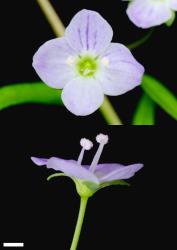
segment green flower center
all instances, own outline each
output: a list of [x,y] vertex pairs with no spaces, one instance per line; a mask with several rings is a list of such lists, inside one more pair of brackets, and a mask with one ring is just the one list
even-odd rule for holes
[[88,56],[83,56],[85,57],[80,57],[77,64],[77,68],[80,75],[86,77],[92,77],[95,73],[97,70],[97,58],[95,58]]

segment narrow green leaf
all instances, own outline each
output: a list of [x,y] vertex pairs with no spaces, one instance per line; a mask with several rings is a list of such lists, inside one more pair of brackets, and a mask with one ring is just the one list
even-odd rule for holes
[[143,94],[143,95],[140,100],[138,104],[134,115],[132,124],[135,125],[154,125],[155,123],[155,103],[153,102],[151,98],[149,98],[147,94]]
[[162,83],[151,76],[147,75],[145,75],[143,79],[142,85],[141,85],[146,94],[156,103],[165,111],[172,117],[176,120],[177,120],[177,99],[173,93],[165,87]]
[[51,88],[41,82],[36,82],[34,83],[23,83],[10,85],[1,87],[0,90],[0,110],[13,106],[23,104],[30,103],[49,104],[62,105],[61,96],[60,98],[61,92],[61,91]]

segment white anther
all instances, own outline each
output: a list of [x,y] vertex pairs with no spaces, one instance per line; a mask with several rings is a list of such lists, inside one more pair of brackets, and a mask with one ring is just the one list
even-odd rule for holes
[[103,57],[101,61],[101,62],[104,66],[108,66],[109,64],[109,58],[107,57]]
[[67,64],[71,66],[74,64],[75,60],[73,56],[69,56],[66,61]]
[[82,138],[80,142],[80,144],[85,150],[89,150],[93,147],[93,143],[89,140],[85,138]]
[[80,154],[78,158],[77,164],[80,166],[81,166],[84,155],[85,150],[89,150],[93,147],[93,143],[89,140],[85,138],[83,138],[80,140],[80,144],[82,147]]
[[109,139],[108,135],[100,134],[96,136],[96,141],[101,144],[107,144]]

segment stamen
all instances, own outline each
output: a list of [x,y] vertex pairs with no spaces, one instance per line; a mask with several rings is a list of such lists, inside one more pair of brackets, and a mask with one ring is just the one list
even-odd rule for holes
[[69,56],[67,59],[66,63],[71,66],[74,64],[75,60],[73,56]]
[[107,57],[103,57],[101,61],[101,62],[104,66],[108,66],[109,64],[109,58]]
[[100,142],[100,144],[96,153],[94,157],[89,170],[92,172],[94,172],[101,156],[103,149],[105,144],[107,144],[109,139],[107,135],[101,134],[99,134],[96,138],[96,140],[99,144]]
[[78,158],[78,162],[77,160],[78,165],[81,165],[83,158],[85,150],[89,150],[93,147],[93,143],[89,140],[85,138],[82,138],[80,142],[80,144],[82,147],[80,154]]
[[82,162],[84,154],[85,149],[83,148],[82,147],[80,154],[78,158],[77,164],[80,165],[82,164]]
[[99,134],[98,136],[97,134],[96,141],[99,143],[107,144],[109,139],[109,137],[108,136],[103,134]]
[[82,138],[80,142],[80,144],[85,150],[89,150],[93,147],[93,143],[89,140],[85,138]]

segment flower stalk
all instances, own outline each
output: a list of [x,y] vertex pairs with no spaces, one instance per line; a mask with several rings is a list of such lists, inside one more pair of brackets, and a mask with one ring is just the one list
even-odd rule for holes
[[141,46],[147,42],[151,37],[154,31],[154,28],[151,28],[149,32],[143,37],[136,41],[126,46],[131,50],[133,50]]
[[77,247],[79,240],[82,227],[84,219],[86,209],[87,205],[88,199],[87,197],[81,197],[80,203],[80,207],[77,221],[74,234],[70,249],[71,250],[76,250],[77,248]]
[[123,125],[122,121],[121,120],[113,107],[110,101],[109,102],[109,98],[105,96],[104,98],[104,102],[100,108],[100,112],[101,112],[104,118],[108,125]]
[[[56,36],[63,36],[65,31],[64,25],[58,16],[50,1],[46,0],[36,0],[47,19]],[[111,103],[107,97],[105,97],[104,102],[100,109],[101,112],[106,121],[107,121],[108,125],[122,125],[122,123],[117,113],[114,109]]]
[[36,0],[44,14],[51,27],[56,35],[57,36],[63,36],[65,31],[65,28],[61,20],[57,14],[53,7],[49,1],[50,0]]

